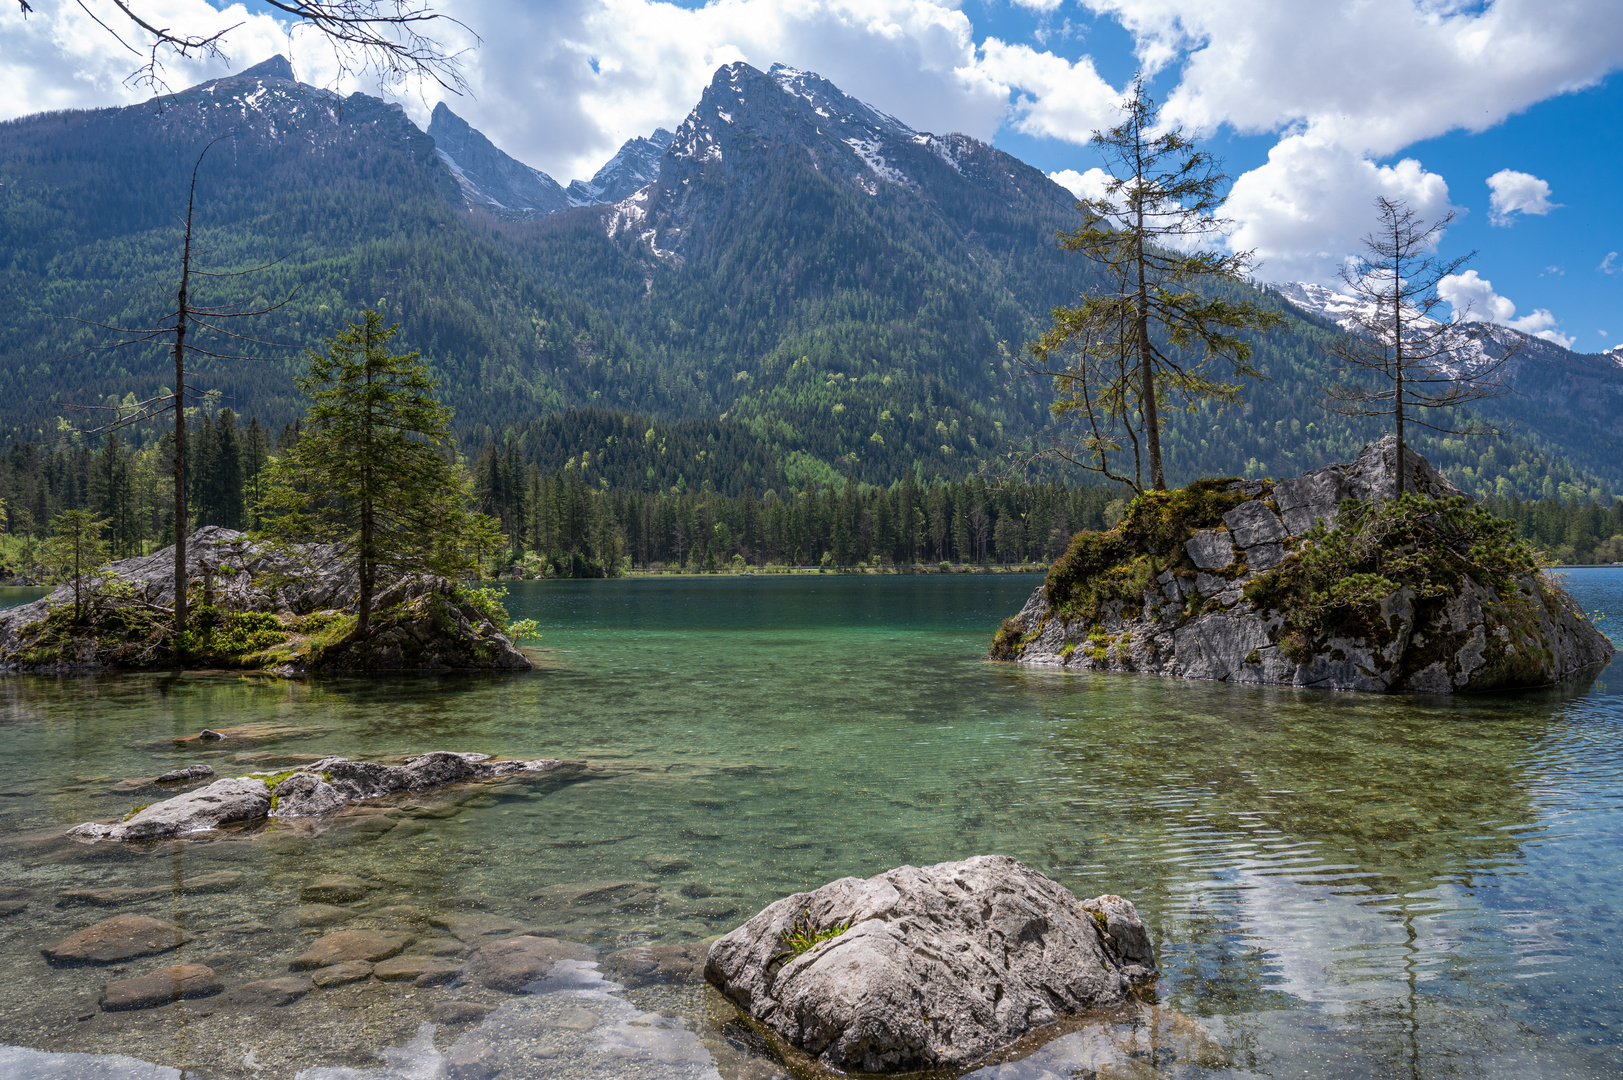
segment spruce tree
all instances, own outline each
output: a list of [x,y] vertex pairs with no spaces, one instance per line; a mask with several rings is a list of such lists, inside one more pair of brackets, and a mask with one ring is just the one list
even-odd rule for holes
[[[1052,326],[1029,350],[1031,368],[1056,384],[1055,417],[1078,422],[1081,434],[1056,441],[1044,452],[1141,489],[1145,465],[1154,489],[1166,488],[1160,425],[1169,397],[1186,409],[1207,401],[1225,404],[1237,401],[1240,384],[1209,373],[1213,360],[1225,361],[1234,379],[1261,378],[1251,361],[1249,334],[1282,324],[1283,317],[1256,304],[1224,297],[1225,286],[1240,284],[1253,264],[1251,252],[1227,254],[1198,247],[1221,233],[1227,224],[1216,216],[1225,179],[1210,154],[1198,150],[1181,129],[1159,130],[1159,107],[1137,77],[1123,103],[1121,124],[1093,134],[1091,144],[1103,154],[1111,176],[1101,197],[1081,200],[1082,226],[1059,235],[1062,249],[1083,253],[1103,270],[1107,284],[1074,306],[1055,309]],[[1109,457],[1124,451],[1123,438],[1131,443],[1134,466],[1131,477],[1116,472]]]
[[450,408],[434,399],[435,384],[418,352],[394,355],[387,347],[399,326],[386,326],[379,312],[368,310],[309,358],[309,369],[296,383],[312,400],[300,438],[271,463],[265,483],[266,493],[256,511],[264,521],[264,538],[277,545],[292,542],[335,544],[359,579],[356,636],[367,633],[380,574],[391,580],[417,572],[456,577],[477,571],[480,556],[501,542],[497,522],[468,510],[469,485],[451,460]]

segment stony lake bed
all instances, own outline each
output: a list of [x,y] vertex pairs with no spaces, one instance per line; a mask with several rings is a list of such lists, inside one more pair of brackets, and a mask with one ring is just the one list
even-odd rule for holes
[[[688,579],[515,585],[509,606],[543,624],[543,664],[524,676],[291,680],[220,673],[0,680],[0,1047],[0,1075],[116,1078],[201,1077],[771,1077],[788,1075],[763,1042],[696,973],[706,945],[778,898],[845,876],[1000,852],[1020,859],[1085,897],[1112,891],[1133,900],[1153,936],[1161,978],[1146,1001],[1023,1047],[984,1076],[1607,1077],[1623,1071],[1623,682],[1617,666],[1557,688],[1452,699],[1344,694],[1015,668],[982,659],[992,629],[1032,591],[1034,577]],[[80,844],[63,836],[68,826],[121,816],[164,795],[146,779],[194,763],[226,776],[286,769],[332,754],[392,761],[434,749],[562,759],[564,765],[181,842]],[[162,950],[98,963],[43,955],[88,927],[128,915],[173,928]],[[567,943],[572,955],[542,986],[492,976],[480,950],[517,934]],[[204,965],[216,982],[188,1001],[138,1008],[104,988],[181,964]],[[1623,625],[1623,568],[1580,568],[1565,583],[1605,631]]]

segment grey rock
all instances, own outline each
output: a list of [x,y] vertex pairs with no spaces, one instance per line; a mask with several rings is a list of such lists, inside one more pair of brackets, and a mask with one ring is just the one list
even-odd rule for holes
[[120,915],[85,928],[42,950],[43,955],[52,962],[61,965],[104,964],[167,952],[177,948],[191,940],[191,936],[169,922],[139,915]]
[[1242,503],[1234,509],[1223,515],[1223,521],[1232,534],[1234,543],[1239,547],[1248,548],[1258,544],[1271,543],[1281,540],[1286,536],[1284,525],[1276,514],[1260,501],[1253,500]]
[[[1015,860],[998,855],[920,868],[905,866],[869,879],[847,878],[780,900],[711,946],[705,977],[748,1014],[825,1065],[844,1071],[889,1072],[964,1067],[1063,1016],[1122,1004],[1134,988],[1155,977],[1147,937],[1129,901],[1107,896],[1085,904],[1056,882]],[[792,958],[784,956],[784,937],[803,919],[820,929],[850,924],[845,931]]]
[[[437,751],[408,759],[406,765],[394,766],[335,757],[324,758],[303,767],[276,785],[274,812],[264,775],[229,778],[146,807],[117,823],[88,822],[68,830],[67,836],[84,842],[158,839],[262,819],[268,816],[289,817],[328,813],[357,801],[394,794],[425,790],[454,783],[487,780],[555,769],[563,763],[555,759],[497,760],[486,754]],[[391,821],[376,826],[381,832],[399,827]]]
[[1232,564],[1235,556],[1233,543],[1227,530],[1219,529],[1197,530],[1191,539],[1186,542],[1185,547],[1190,557],[1197,567],[1208,570],[1224,568]]
[[586,961],[596,958],[590,947],[554,939],[523,935],[486,944],[470,958],[465,970],[470,980],[488,988],[515,994],[526,986],[549,976],[560,961]]
[[283,818],[320,815],[332,812],[346,804],[346,798],[316,774],[300,772],[279,783],[273,793],[275,805],[270,812],[270,816]]
[[1245,550],[1246,567],[1252,571],[1260,571],[1275,568],[1283,562],[1285,553],[1280,543],[1262,543]]
[[277,978],[254,981],[228,991],[222,1002],[229,1006],[248,1008],[265,1007],[276,1007],[288,1004],[305,995],[314,986],[310,979],[297,976],[286,976]]
[[217,829],[226,825],[257,820],[266,816],[270,805],[270,795],[263,780],[240,777],[218,780],[208,786],[144,808],[124,821],[109,826],[87,823],[69,830],[68,835],[77,839],[129,841],[165,838],[183,834]]
[[140,977],[106,983],[100,999],[101,1008],[106,1011],[132,1010],[158,1007],[176,1001],[200,998],[219,994],[223,988],[210,968],[200,964],[188,963],[167,967]]
[[[1369,637],[1331,635],[1311,643],[1305,658],[1293,659],[1302,643],[1281,641],[1286,615],[1244,599],[1247,585],[1292,564],[1290,553],[1313,541],[1306,534],[1318,524],[1334,530],[1344,500],[1377,501],[1393,497],[1396,444],[1391,437],[1365,447],[1352,463],[1326,466],[1289,481],[1244,481],[1228,487],[1247,499],[1223,515],[1224,528],[1195,531],[1185,548],[1199,569],[1192,586],[1202,602],[1186,605],[1172,591],[1178,575],[1163,570],[1141,605],[1112,601],[1094,623],[1058,618],[1049,608],[1044,589],[1038,588],[1014,619],[1022,634],[1016,658],[1022,663],[1248,683],[1373,692],[1453,693],[1550,684],[1606,663],[1616,651],[1557,582],[1540,573],[1515,580],[1507,592],[1467,577],[1445,597],[1418,600],[1405,589],[1386,598],[1379,607],[1385,630],[1359,629]],[[1459,490],[1414,451],[1405,451],[1406,488],[1433,498],[1460,496]],[[1229,578],[1208,571],[1232,564],[1231,534],[1245,550],[1244,574]],[[1101,632],[1113,642],[1104,652],[1083,645]]]
[[25,910],[28,906],[29,901],[23,900],[0,900],[0,918],[7,917],[18,914]]
[[189,782],[215,776],[215,770],[207,764],[194,764],[182,768],[166,772],[154,778],[154,782],[160,784]]

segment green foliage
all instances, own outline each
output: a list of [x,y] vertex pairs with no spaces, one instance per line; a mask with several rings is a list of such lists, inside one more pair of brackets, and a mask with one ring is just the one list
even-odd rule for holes
[[433,399],[434,382],[416,353],[393,354],[386,347],[399,328],[385,327],[380,313],[370,310],[328,342],[325,351],[311,353],[309,370],[297,383],[313,399],[303,437],[271,462],[264,495],[255,512],[266,521],[260,537],[286,549],[293,543],[338,544],[350,556],[360,583],[357,605],[360,632],[365,633],[380,570],[390,580],[425,571],[455,578],[477,570],[479,557],[496,544],[496,523],[467,509],[468,485],[446,456],[451,410]]
[[107,559],[107,545],[101,537],[107,522],[84,510],[70,510],[60,513],[53,522],[52,536],[40,547],[40,561],[52,581],[70,581],[73,587],[75,619],[83,616],[83,576],[97,570]]
[[1517,595],[1514,578],[1538,573],[1539,561],[1533,550],[1516,536],[1516,523],[1495,517],[1459,497],[1433,500],[1407,493],[1399,499],[1365,502],[1350,500],[1342,503],[1334,530],[1318,525],[1304,538],[1300,552],[1275,571],[1258,577],[1246,588],[1245,597],[1262,607],[1285,613],[1280,640],[1283,649],[1296,660],[1311,654],[1315,643],[1328,633],[1384,639],[1390,632],[1380,604],[1403,588],[1409,589],[1416,605],[1444,596],[1469,578],[1507,598]]
[[1222,525],[1222,515],[1245,499],[1243,493],[1228,490],[1235,478],[1211,478],[1197,481],[1181,489],[1142,492],[1129,504],[1119,524],[1107,531],[1087,531],[1076,534],[1065,554],[1051,566],[1045,582],[1045,596],[1052,608],[1063,617],[1094,621],[1103,614],[1104,606],[1113,602],[1137,603],[1158,574],[1166,568],[1193,569],[1183,545],[1195,531]]
[[838,937],[854,925],[854,918],[819,930],[807,909],[803,916],[797,917],[791,926],[780,933],[781,951],[772,958],[772,963],[786,963],[828,941]]
[[[1188,410],[1205,402],[1225,406],[1237,402],[1241,384],[1209,373],[1213,361],[1223,361],[1236,381],[1263,377],[1251,360],[1256,335],[1282,325],[1286,319],[1269,305],[1215,291],[1214,285],[1240,283],[1252,265],[1251,254],[1189,249],[1191,238],[1217,240],[1223,178],[1212,159],[1177,128],[1161,129],[1157,105],[1137,77],[1118,126],[1094,133],[1091,142],[1114,172],[1101,196],[1079,202],[1084,224],[1061,234],[1061,247],[1081,253],[1101,267],[1103,281],[1074,307],[1056,307],[1051,328],[1030,347],[1037,371],[1054,380],[1056,395],[1051,411],[1057,419],[1074,423],[1079,434],[1055,447],[1061,458],[1142,489],[1145,469],[1155,490],[1166,488],[1160,424],[1170,401]],[[1126,469],[1124,448],[1131,444],[1132,470]]]

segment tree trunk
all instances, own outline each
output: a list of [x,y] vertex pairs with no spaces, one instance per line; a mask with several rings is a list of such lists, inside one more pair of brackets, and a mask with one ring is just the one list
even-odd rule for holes
[[173,467],[175,491],[174,504],[175,553],[174,560],[174,629],[177,637],[186,631],[188,610],[186,562],[186,534],[187,516],[185,452],[186,448],[186,424],[184,408],[185,388],[185,338],[187,327],[189,269],[192,207],[189,199],[186,233],[184,241],[182,274],[178,297],[176,333],[174,350],[175,384],[173,409],[175,418]]

